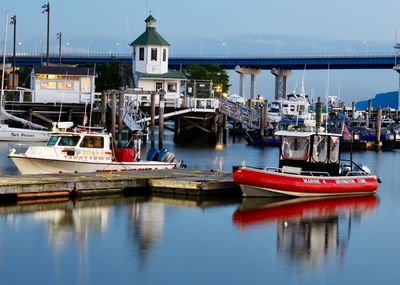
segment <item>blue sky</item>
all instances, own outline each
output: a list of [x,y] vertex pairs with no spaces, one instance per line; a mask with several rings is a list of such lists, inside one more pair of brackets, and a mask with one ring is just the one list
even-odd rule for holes
[[[144,20],[150,12],[158,21],[158,30],[172,45],[172,55],[251,55],[284,53],[383,52],[391,52],[395,37],[395,31],[400,29],[398,14],[400,3],[394,0],[369,1],[353,0],[337,0],[333,1],[315,0],[288,0],[272,1],[258,0],[204,1],[184,0],[119,0],[115,1],[97,0],[51,0],[51,49],[57,51],[56,33],[63,32],[63,49],[76,52],[130,52],[129,43],[144,31]],[[0,32],[3,37],[5,13],[8,9],[10,17],[16,13],[18,21],[18,48],[20,52],[38,52],[45,50],[46,30],[46,15],[41,13],[41,6],[47,1],[29,0],[1,0],[0,5]],[[398,85],[397,78],[392,71],[331,71],[329,75],[331,88],[330,93],[334,93],[340,81],[341,93],[348,100],[361,99],[379,92],[394,90]],[[328,75],[326,71],[308,71],[306,75],[306,88],[319,94],[324,93]],[[259,78],[257,86],[260,93],[273,94],[273,76],[265,70]],[[303,75],[296,71],[289,81],[289,89],[294,88],[296,80]],[[238,77],[232,73],[232,85],[231,92],[237,92]],[[11,45],[11,29],[8,43]]]

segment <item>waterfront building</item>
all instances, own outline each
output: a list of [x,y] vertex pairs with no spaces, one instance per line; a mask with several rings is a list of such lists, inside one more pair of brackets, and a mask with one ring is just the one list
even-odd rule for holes
[[179,100],[181,93],[182,82],[183,82],[187,79],[181,71],[172,71],[168,70],[168,61],[170,44],[156,31],[156,19],[151,15],[145,19],[146,27],[146,31],[142,34],[129,45],[133,47],[132,62],[132,69],[135,88],[144,91],[156,91],[165,90],[165,100]]
[[36,66],[32,69],[30,78],[31,82],[32,102],[37,103],[65,103],[88,104],[93,101],[95,88],[95,72],[94,68],[80,67]]

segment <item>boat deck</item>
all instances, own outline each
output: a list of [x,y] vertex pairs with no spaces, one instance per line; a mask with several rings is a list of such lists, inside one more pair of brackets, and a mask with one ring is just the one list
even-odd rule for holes
[[172,170],[161,170],[122,172],[79,174],[35,175],[0,177],[0,199],[10,198],[19,200],[24,199],[36,199],[77,196],[106,195],[141,192],[148,193],[153,191],[164,193],[174,193],[190,195],[241,195],[240,188],[233,182],[232,173],[211,172],[195,170],[190,170],[174,169]]

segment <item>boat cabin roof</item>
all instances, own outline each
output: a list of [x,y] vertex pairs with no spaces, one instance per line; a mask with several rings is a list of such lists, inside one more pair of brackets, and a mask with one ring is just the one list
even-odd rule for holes
[[338,133],[317,132],[313,131],[293,131],[282,130],[275,132],[276,137],[277,136],[292,137],[301,137],[303,138],[310,137],[314,135],[323,136],[330,136],[341,137],[342,135]]

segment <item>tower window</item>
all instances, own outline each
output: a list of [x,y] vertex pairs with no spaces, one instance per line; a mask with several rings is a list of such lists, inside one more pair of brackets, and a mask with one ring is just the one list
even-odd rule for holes
[[157,61],[157,48],[152,48],[151,51],[151,61]]
[[163,62],[166,62],[167,54],[167,50],[165,49],[163,49]]
[[144,59],[144,48],[142,47],[140,48],[139,49],[139,60],[143,61]]

